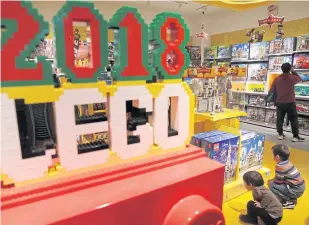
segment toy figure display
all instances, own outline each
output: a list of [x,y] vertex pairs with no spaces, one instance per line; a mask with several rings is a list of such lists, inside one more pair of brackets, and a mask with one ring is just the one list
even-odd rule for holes
[[293,65],[295,69],[308,69],[309,71],[309,53],[298,53],[300,54],[295,54],[293,60]]
[[283,56],[269,57],[269,61],[268,72],[271,73],[281,73],[281,67],[283,63],[288,63],[292,64],[292,56],[288,55],[290,56]]
[[309,35],[307,35],[303,36],[297,37],[297,40],[296,51],[309,51]]
[[254,95],[248,95],[248,104],[250,105],[261,106],[265,106],[266,104],[265,98],[264,96]]
[[249,64],[248,66],[247,81],[259,81],[263,82],[267,81],[267,67],[268,67],[267,63],[260,63],[256,64]]
[[295,42],[295,38],[291,37],[293,38],[285,38],[278,40],[274,40],[269,42],[269,54],[292,54],[294,50]]
[[74,45],[75,65],[77,67],[85,67],[92,68],[92,61],[91,56],[92,48],[91,37],[91,33],[90,26],[85,22],[79,22],[77,27],[75,21],[73,24],[73,32],[74,40],[73,38]]
[[206,152],[209,158],[210,158],[216,161],[225,165],[225,183],[228,183],[234,180],[235,180],[236,170],[238,158],[239,136],[234,135],[227,133],[223,134],[220,134],[220,135],[203,138],[201,142],[201,146]]
[[308,113],[309,115],[309,102],[303,101],[297,101],[296,104],[296,110],[301,113]]
[[218,57],[216,58],[221,59],[226,59],[231,58],[231,46],[218,46]]
[[265,123],[270,124],[276,124],[277,117],[276,114],[276,110],[270,109],[266,109],[265,119]]
[[111,60],[115,60],[115,43],[113,42],[109,42],[108,45],[108,58],[111,62]]
[[278,25],[278,30],[276,32],[276,40],[281,39],[283,38],[284,34],[283,25],[281,24]]
[[269,46],[269,42],[258,42],[256,43],[250,43],[250,50],[249,59],[252,60],[267,60],[268,58]]
[[249,44],[236,44],[232,46],[232,60],[238,61],[239,59],[239,61],[243,60],[247,60],[249,56]]
[[211,59],[215,59],[217,57],[218,51],[218,46],[213,46],[205,48],[204,49],[204,59],[208,59],[207,60]]
[[295,90],[295,94],[299,96],[309,96],[309,85],[307,84],[297,84],[297,86],[296,84],[294,88]]
[[244,81],[246,80],[247,72],[247,64],[231,64],[230,74],[232,78],[232,81]]
[[192,84],[191,89],[193,89],[193,93],[195,93],[198,95],[197,112],[209,112],[213,113],[217,112],[221,112],[223,111],[222,104],[222,100],[223,100],[222,96],[219,92],[219,86],[218,81],[216,76],[215,79],[202,79],[202,87],[200,83],[197,85]]
[[257,134],[253,132],[245,131],[241,130],[242,139],[242,143],[240,153],[240,158],[239,175],[241,176],[248,171],[253,171],[262,168],[263,155],[264,153],[265,136],[260,134]]

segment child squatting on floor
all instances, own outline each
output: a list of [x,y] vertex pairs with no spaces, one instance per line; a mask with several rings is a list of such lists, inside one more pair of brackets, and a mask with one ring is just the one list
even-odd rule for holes
[[258,172],[254,171],[250,171],[245,173],[243,177],[244,184],[247,189],[252,191],[254,201],[249,201],[247,204],[247,215],[240,215],[239,219],[241,222],[249,224],[258,224],[258,218],[263,221],[267,225],[275,225],[279,223],[282,219],[283,211],[282,205],[274,193],[273,193],[268,189],[264,186],[264,181],[262,175]]
[[279,144],[272,147],[273,157],[277,164],[275,168],[275,178],[269,181],[268,185],[270,189],[278,198],[282,202],[283,208],[294,209],[297,203],[297,198],[301,197],[305,190],[305,182],[301,175],[295,166],[289,161],[290,153],[289,149],[286,145]]

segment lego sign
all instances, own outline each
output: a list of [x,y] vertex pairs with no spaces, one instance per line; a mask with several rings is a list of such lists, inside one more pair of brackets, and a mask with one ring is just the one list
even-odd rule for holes
[[268,24],[270,28],[271,28],[273,24],[280,24],[282,25],[284,21],[285,17],[281,17],[272,15],[270,15],[266,18],[261,20],[258,20],[259,26],[261,26],[267,24]]
[[[188,144],[192,133],[193,97],[189,87],[180,79],[189,61],[185,46],[189,39],[189,32],[186,25],[180,15],[172,13],[160,13],[148,27],[136,9],[127,7],[123,7],[117,11],[110,21],[106,21],[92,3],[78,2],[66,2],[53,19],[55,34],[57,68],[61,69],[72,82],[54,88],[51,62],[40,56],[34,61],[25,61],[48,31],[48,25],[29,2],[1,2],[2,11],[1,22],[3,26],[1,48],[2,59],[1,94],[1,130],[2,174],[16,182],[20,182],[42,177],[52,163],[52,156],[58,158],[60,165],[67,171],[85,168],[110,162],[120,163],[127,159],[159,153],[165,150],[182,149]],[[87,21],[91,31],[91,67],[79,67],[75,66],[73,27],[73,21]],[[117,60],[112,72],[114,82],[110,85],[98,80],[101,73],[108,63],[108,53],[107,32],[108,28],[118,29]],[[148,38],[156,41],[159,47],[153,51],[153,64],[148,64]],[[175,60],[171,63],[166,60],[173,53]],[[155,75],[161,83],[151,83]],[[177,35],[169,35],[172,29]]]

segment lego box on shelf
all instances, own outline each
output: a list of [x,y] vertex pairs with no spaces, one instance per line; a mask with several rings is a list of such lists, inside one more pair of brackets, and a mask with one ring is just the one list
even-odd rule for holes
[[218,46],[218,57],[217,57],[218,59],[231,58],[231,46],[229,45],[225,46]]
[[296,51],[309,51],[309,35],[305,35],[303,36],[297,37],[297,40]]
[[300,76],[302,80],[302,84],[304,84],[309,85],[309,71],[299,71],[297,72],[299,76]]
[[295,90],[295,94],[298,96],[309,96],[309,85],[307,84],[297,84],[297,86],[296,84],[294,88]]
[[292,64],[292,56],[288,55],[290,56],[283,56],[269,57],[268,72],[273,73],[280,73],[282,72],[281,67],[283,63],[288,63]]
[[248,104],[251,105],[260,106],[264,106],[266,105],[265,96],[253,95],[248,95]]
[[263,82],[267,80],[267,72],[268,64],[266,63],[256,63],[252,64],[249,64],[248,66],[247,81],[258,81]]
[[270,109],[266,109],[265,119],[265,123],[270,124],[276,124],[277,119],[276,110]]
[[265,122],[265,117],[266,109],[262,108],[257,108],[257,116],[256,120],[260,122]]
[[269,47],[269,42],[257,42],[255,43],[250,43],[250,50],[249,59],[252,60],[266,60],[268,59]]
[[202,147],[206,152],[209,158],[210,158],[225,165],[225,183],[231,182],[232,181],[236,179],[236,171],[238,160],[239,137],[239,136],[234,135],[227,133],[226,134],[204,138],[202,141]]
[[305,69],[309,70],[309,53],[297,53],[299,54],[294,54],[293,63],[294,68],[297,69]]
[[264,149],[265,136],[263,135],[252,132],[244,131],[241,130],[242,140],[241,138],[242,143],[241,144],[240,155],[239,176],[241,176],[248,171],[253,171],[262,168],[263,157]]
[[229,71],[229,75],[231,75],[232,79],[232,81],[244,81],[246,80],[247,70],[247,64],[231,64],[231,67]]
[[309,115],[309,102],[303,101],[297,101],[296,104],[296,110],[301,113],[308,113]]
[[218,46],[212,46],[210,47],[204,48],[204,59],[215,59],[217,57],[218,53]]
[[251,120],[257,120],[257,108],[255,107],[249,107],[248,105],[247,110],[247,118]]
[[190,60],[200,60],[201,58],[201,47],[197,46],[191,46],[190,49]]
[[249,54],[249,45],[248,43],[246,44],[234,44],[232,47],[232,60],[238,61],[238,60],[242,61],[240,60],[248,60]]
[[198,147],[202,147],[201,142],[202,144],[202,140],[205,138],[214,136],[221,135],[225,134],[225,132],[217,130],[214,130],[212,131],[200,133],[193,135],[192,139],[191,140],[191,144],[196,146]]
[[275,40],[270,41],[269,44],[269,54],[292,54],[294,50],[295,44],[295,38],[293,37],[289,37],[291,38],[286,38]]

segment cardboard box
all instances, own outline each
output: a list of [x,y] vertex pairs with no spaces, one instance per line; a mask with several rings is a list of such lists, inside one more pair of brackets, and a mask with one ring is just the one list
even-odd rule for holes
[[196,146],[198,147],[202,147],[202,145],[201,144],[203,139],[208,137],[212,137],[213,136],[226,134],[225,132],[217,130],[214,130],[212,131],[200,133],[194,135],[191,140],[191,144]]

